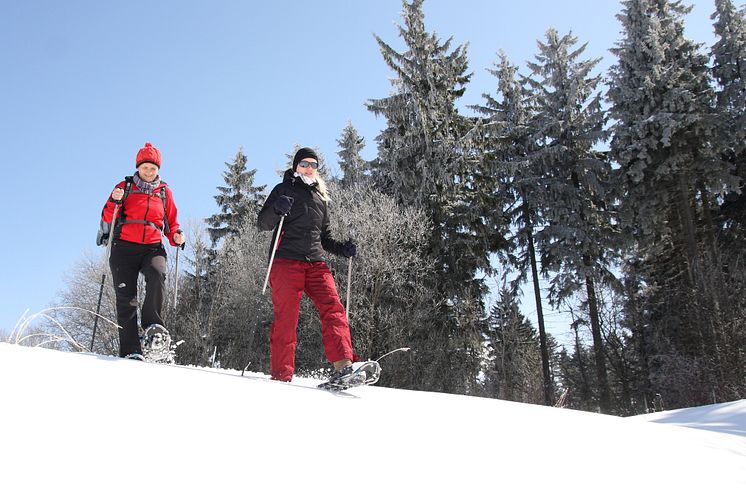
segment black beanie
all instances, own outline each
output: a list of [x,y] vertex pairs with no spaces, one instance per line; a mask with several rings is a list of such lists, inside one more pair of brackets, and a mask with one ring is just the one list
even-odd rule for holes
[[318,157],[314,150],[310,148],[305,147],[299,149],[296,153],[293,160],[293,171],[295,171],[299,162],[300,162],[304,159],[311,158],[315,159],[318,163]]

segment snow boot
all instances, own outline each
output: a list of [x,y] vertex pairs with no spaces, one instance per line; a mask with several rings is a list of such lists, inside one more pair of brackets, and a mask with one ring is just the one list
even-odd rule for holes
[[345,386],[354,375],[354,371],[352,365],[347,365],[341,369],[331,374],[327,382],[332,386],[339,387]]

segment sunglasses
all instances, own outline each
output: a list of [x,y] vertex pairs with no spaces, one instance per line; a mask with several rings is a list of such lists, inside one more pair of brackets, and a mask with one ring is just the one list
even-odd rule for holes
[[312,169],[317,169],[319,166],[319,164],[315,162],[305,161],[299,161],[298,166],[306,168],[307,167],[314,168]]

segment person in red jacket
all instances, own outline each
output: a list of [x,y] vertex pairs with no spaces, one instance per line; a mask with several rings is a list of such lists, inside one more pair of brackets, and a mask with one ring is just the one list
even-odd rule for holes
[[136,174],[116,185],[102,211],[102,222],[111,223],[116,205],[121,203],[111,233],[111,254],[109,260],[116,297],[117,322],[119,326],[120,356],[142,359],[142,354],[137,317],[138,298],[137,293],[138,274],[143,273],[146,282],[145,297],[141,312],[141,323],[143,330],[153,324],[165,325],[161,316],[167,268],[166,259],[167,255],[162,243],[162,235],[166,236],[172,246],[183,246],[185,239],[177,219],[177,210],[170,188],[160,179],[161,152],[150,143],[146,143],[136,156]]

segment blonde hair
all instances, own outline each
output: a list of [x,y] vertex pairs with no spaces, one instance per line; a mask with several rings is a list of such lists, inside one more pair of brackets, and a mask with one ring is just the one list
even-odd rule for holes
[[[331,200],[329,194],[329,190],[327,185],[325,181],[322,177],[317,171],[315,177],[316,183],[317,181],[316,189],[320,196],[324,202],[328,202]],[[298,177],[301,175],[295,170],[291,169],[294,176]]]
[[329,202],[330,200],[328,188],[326,183],[322,177],[317,173],[316,176],[317,185],[317,189],[321,197],[324,202]]

